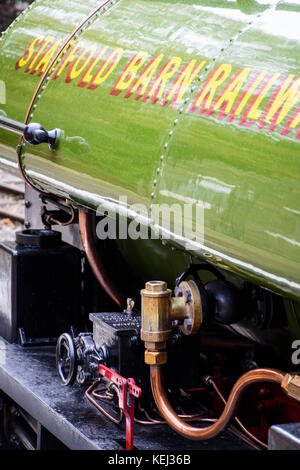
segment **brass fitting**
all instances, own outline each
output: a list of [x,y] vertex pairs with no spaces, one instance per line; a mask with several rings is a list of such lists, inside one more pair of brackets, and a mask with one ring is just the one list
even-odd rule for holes
[[177,320],[181,325],[181,329],[184,334],[188,335],[196,333],[200,327],[202,322],[202,310],[200,294],[195,281],[182,282],[179,287],[178,291],[181,296],[171,298],[171,290],[167,288],[166,282],[162,281],[149,281],[141,292],[142,300],[142,317],[141,338],[145,343],[145,362],[150,365],[160,365],[167,362],[166,345],[167,340],[170,339],[172,331],[172,320]]
[[[182,332],[186,335],[189,335],[197,333],[202,323],[203,319],[202,305],[199,290],[195,281],[191,280],[181,282],[179,286],[179,290],[181,297],[172,298],[172,310],[171,315],[172,319],[177,319],[182,323],[181,328]],[[181,301],[181,304],[178,302]]]
[[142,300],[142,318],[141,339],[146,342],[153,343],[164,343],[171,337],[171,319],[170,312],[171,290],[167,288],[167,284],[162,281],[151,281],[146,283],[145,289],[141,290]]
[[141,338],[145,343],[145,363],[151,365],[161,365],[167,363],[166,342],[171,337],[171,319],[170,312],[171,290],[167,288],[167,284],[162,281],[151,281],[146,283],[145,289],[141,290],[142,300],[142,317]]
[[167,361],[167,352],[165,351],[153,351],[145,350],[145,363],[149,365],[161,365],[166,363]]
[[292,398],[300,402],[300,376],[297,372],[293,374],[286,374],[283,379],[281,385],[286,394],[291,398]]

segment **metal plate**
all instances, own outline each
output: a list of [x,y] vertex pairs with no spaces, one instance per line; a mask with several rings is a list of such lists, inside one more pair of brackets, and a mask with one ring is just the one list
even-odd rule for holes
[[269,431],[268,450],[300,450],[300,423],[290,423],[287,424],[272,426]]
[[[77,450],[120,450],[124,449],[121,443],[125,436],[124,425],[118,426],[110,422],[97,411],[84,396],[85,388],[77,385],[71,388],[61,386],[55,368],[55,348],[49,347],[24,349],[20,346],[8,343],[0,337],[0,383],[1,389],[68,447]],[[199,442],[192,441],[182,438],[166,426],[143,426],[136,423],[134,445],[137,450],[199,450],[203,449],[216,450],[250,450],[249,446],[230,434],[226,433],[212,440]]]

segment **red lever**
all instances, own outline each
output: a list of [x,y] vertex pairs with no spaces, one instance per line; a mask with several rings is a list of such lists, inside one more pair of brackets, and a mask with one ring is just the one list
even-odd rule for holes
[[99,374],[105,377],[118,386],[119,392],[119,408],[124,412],[126,420],[126,450],[133,450],[134,424],[134,404],[135,398],[139,398],[141,396],[142,392],[141,388],[136,385],[133,378],[126,379],[107,367],[100,363],[99,368]]

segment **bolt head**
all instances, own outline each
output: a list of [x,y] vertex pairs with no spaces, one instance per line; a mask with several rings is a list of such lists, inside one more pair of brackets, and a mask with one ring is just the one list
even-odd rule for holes
[[175,296],[178,297],[182,297],[183,293],[182,288],[179,286],[177,286],[174,291]]
[[149,365],[161,365],[166,363],[167,361],[167,352],[165,351],[150,351],[146,350],[145,353],[145,363]]
[[150,281],[146,283],[145,287],[147,291],[158,292],[167,290],[167,283],[163,281]]
[[186,303],[190,303],[192,299],[191,291],[190,290],[186,290],[184,294],[184,299]]

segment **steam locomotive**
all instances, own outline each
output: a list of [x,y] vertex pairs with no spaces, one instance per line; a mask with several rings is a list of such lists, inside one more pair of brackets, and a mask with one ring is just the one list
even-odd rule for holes
[[300,277],[299,270],[300,224],[300,152],[299,1],[295,0],[86,0],[35,0],[0,37],[0,165],[8,171],[22,176],[26,183],[25,229],[17,233],[15,242],[0,242],[0,363],[1,425],[8,444],[29,449],[229,449],[299,449],[300,409]]

